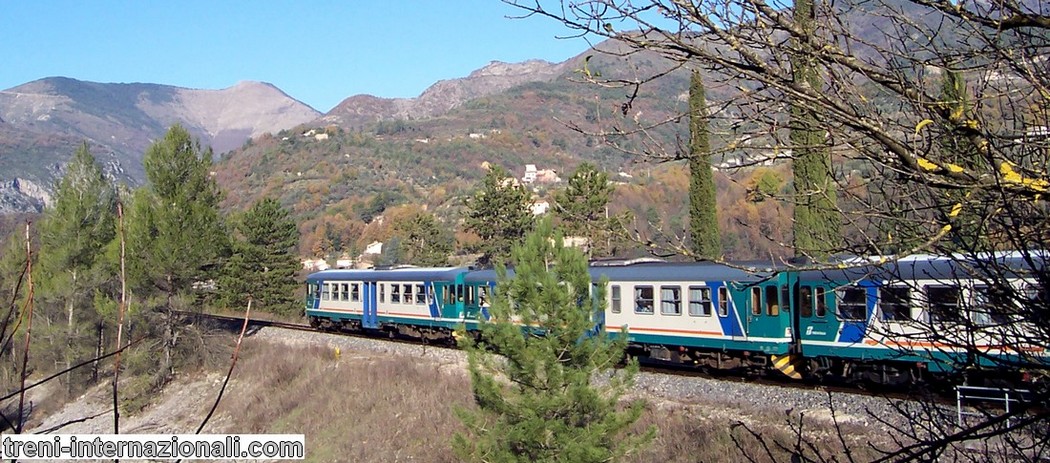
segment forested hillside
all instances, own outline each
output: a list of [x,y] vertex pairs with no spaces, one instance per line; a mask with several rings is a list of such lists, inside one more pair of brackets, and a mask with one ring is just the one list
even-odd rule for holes
[[[223,158],[216,166],[216,180],[228,193],[223,207],[240,211],[262,196],[276,197],[298,217],[301,235],[300,252],[304,257],[360,253],[370,241],[386,239],[379,223],[367,226],[394,205],[412,205],[432,211],[448,231],[459,233],[461,246],[472,242],[461,226],[464,202],[486,172],[486,164],[499,165],[520,179],[527,164],[556,171],[564,181],[580,162],[592,162],[610,174],[617,184],[610,213],[631,210],[634,220],[630,227],[642,241],[680,242],[685,235],[687,177],[682,161],[674,161],[678,141],[687,135],[687,123],[674,117],[687,109],[688,73],[675,69],[625,103],[633,89],[595,87],[580,81],[581,73],[629,74],[660,69],[660,60],[642,55],[627,59],[601,55],[587,55],[574,59],[569,71],[552,81],[527,83],[496,94],[469,100],[443,115],[415,120],[387,119],[370,124],[324,125],[322,121],[259,137]],[[763,172],[777,179],[772,189],[783,189],[787,173],[782,170],[745,168],[718,173],[719,200],[727,212],[722,214],[729,254],[743,258],[783,254],[779,245],[789,229],[781,204],[757,201],[744,190]],[[550,200],[552,190],[566,187],[563,183],[533,183],[535,201]],[[660,159],[638,154],[651,143],[662,144],[669,157]],[[710,91],[712,100],[727,98],[727,89],[717,88]],[[730,116],[715,120],[720,129],[734,122]],[[640,126],[650,126],[644,138],[630,132]],[[645,254],[641,244],[629,254]],[[725,146],[721,139],[713,140],[717,149]]]

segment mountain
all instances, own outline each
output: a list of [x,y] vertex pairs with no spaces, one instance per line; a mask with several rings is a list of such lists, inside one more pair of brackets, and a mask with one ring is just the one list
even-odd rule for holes
[[421,119],[441,115],[475,98],[492,95],[529,82],[550,82],[562,75],[570,65],[571,60],[558,64],[540,60],[530,60],[520,63],[507,63],[495,61],[463,78],[438,81],[416,98],[404,98],[386,99],[368,95],[355,95],[344,100],[323,117],[321,121],[346,127],[358,126],[383,120],[402,119],[408,120]]
[[317,118],[320,113],[267,83],[243,82],[223,90],[205,90],[144,83],[96,83],[61,77],[52,77],[31,82],[0,92],[0,213],[40,210],[63,167],[80,143],[87,142],[108,173],[121,181],[139,185],[144,179],[142,157],[147,147],[173,124],[179,123],[217,153],[223,153],[240,146],[252,137],[285,129]]

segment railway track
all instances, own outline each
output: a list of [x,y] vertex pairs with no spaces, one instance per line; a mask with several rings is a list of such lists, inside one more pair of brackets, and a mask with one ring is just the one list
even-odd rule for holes
[[[857,395],[884,399],[910,401],[914,400],[933,401],[942,405],[954,405],[955,397],[944,392],[933,394],[928,390],[892,390],[885,388],[864,388],[846,384],[833,384],[811,381],[802,381],[775,377],[776,373],[772,372],[768,375],[745,375],[737,372],[705,371],[687,365],[648,359],[640,359],[640,371],[658,375],[670,375],[736,383],[745,383],[762,386],[832,393]],[[414,338],[408,338],[381,332],[357,332],[331,331],[315,328],[307,324],[303,324],[253,318],[248,320],[248,335],[266,327],[288,330],[342,336],[412,345],[425,344],[430,347],[444,348],[456,350],[453,346],[426,343]],[[181,312],[180,314],[191,319],[207,319],[232,332],[239,332],[245,320],[241,317],[190,312]]]

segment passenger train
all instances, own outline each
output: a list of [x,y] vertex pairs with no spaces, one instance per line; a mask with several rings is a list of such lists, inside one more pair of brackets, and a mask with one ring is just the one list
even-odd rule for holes
[[[927,376],[966,372],[971,380],[981,379],[981,372],[996,371],[990,379],[1046,381],[1030,373],[1045,372],[1048,365],[1046,329],[1034,326],[1017,314],[1024,306],[1048,313],[1046,284],[1037,285],[1044,261],[1015,253],[991,255],[980,261],[933,256],[913,256],[881,262],[873,259],[844,260],[832,269],[804,269],[783,264],[630,262],[594,263],[588,268],[593,282],[606,281],[605,310],[594,317],[597,327],[616,337],[626,332],[631,355],[719,370],[738,370],[750,373],[779,372],[792,378],[837,378],[885,384],[920,382]],[[496,286],[496,271],[465,268],[404,268],[357,270],[324,270],[307,277],[306,315],[315,327],[353,331],[376,331],[450,342],[457,327],[476,331],[478,320],[487,317],[487,302]],[[1011,364],[1009,379],[989,366]]]

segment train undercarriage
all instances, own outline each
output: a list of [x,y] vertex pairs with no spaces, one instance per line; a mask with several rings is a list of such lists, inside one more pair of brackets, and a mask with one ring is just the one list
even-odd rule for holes
[[453,330],[442,327],[429,327],[389,323],[383,323],[377,328],[363,328],[359,320],[348,319],[336,320],[323,317],[309,316],[309,322],[312,327],[325,331],[364,334],[381,335],[392,338],[399,337],[407,338],[430,344],[436,344],[453,346],[457,343]]

